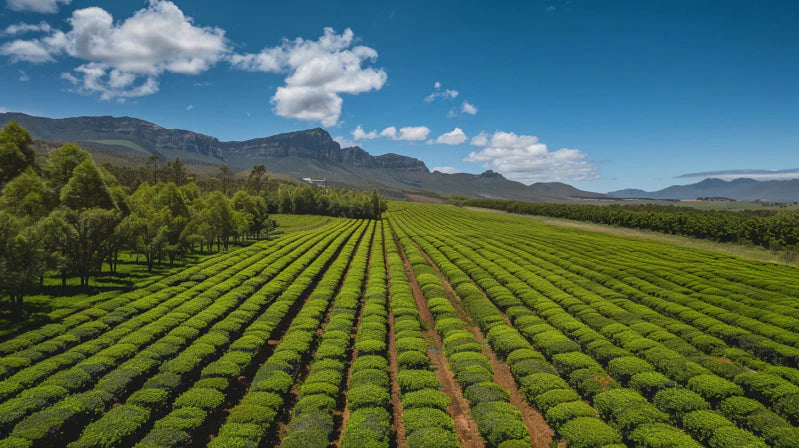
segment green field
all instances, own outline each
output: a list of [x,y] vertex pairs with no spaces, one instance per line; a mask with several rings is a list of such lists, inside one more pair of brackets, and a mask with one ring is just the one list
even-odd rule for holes
[[799,447],[799,269],[669,243],[594,232],[506,214],[479,212],[451,206],[394,202],[381,221],[274,214],[283,233],[273,239],[196,260],[176,269],[136,280],[136,287],[114,289],[92,296],[54,298],[66,309],[0,340],[0,447],[172,447],[195,446],[230,447],[537,447]]

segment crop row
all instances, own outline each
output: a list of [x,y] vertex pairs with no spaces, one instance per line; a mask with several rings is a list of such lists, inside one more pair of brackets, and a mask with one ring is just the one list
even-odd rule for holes
[[386,293],[386,271],[383,253],[383,241],[384,231],[382,221],[377,229],[376,238],[369,259],[369,272],[368,279],[364,292],[361,316],[356,332],[354,348],[354,360],[350,368],[347,380],[348,388],[346,395],[346,411],[340,446],[344,448],[357,448],[362,447],[387,448],[392,438],[390,411],[390,395],[388,367],[387,338],[388,331]]
[[[337,256],[333,258],[338,249],[328,252],[315,259],[309,268],[313,274],[283,286],[283,292],[274,304],[274,311],[283,319],[291,316],[291,322],[273,352],[256,372],[246,394],[232,409],[209,446],[214,447],[241,446],[256,446],[266,438],[280,415],[286,411],[291,397],[290,390],[305,364],[318,338],[317,332],[338,289],[342,277],[347,269],[354,250],[365,233],[366,223],[361,221],[356,232],[341,233],[336,239],[337,245],[344,244]],[[296,313],[289,313],[307,290],[313,288],[302,303],[302,308]],[[177,415],[174,420],[164,422],[165,425],[179,425],[180,421]],[[314,288],[313,281],[318,275],[322,276]]]
[[448,297],[443,283],[405,232],[396,229],[398,237],[435,321],[435,329],[442,338],[444,351],[448,363],[464,390],[464,394],[471,406],[471,412],[481,435],[490,447],[508,447],[529,446],[531,441],[519,410],[510,403],[510,392],[495,382],[493,367],[488,357],[482,352],[483,348],[472,333],[466,329],[466,324],[460,317]]
[[[116,317],[127,310],[132,314],[141,309],[142,313],[124,322],[119,322],[115,328],[110,328],[108,316],[85,324],[54,340],[40,344],[54,346],[77,334],[83,339],[92,338],[64,352],[49,357],[22,369],[0,383],[0,399],[9,399],[21,391],[45,380],[50,381],[60,375],[73,376],[76,371],[72,369],[70,374],[62,372],[92,356],[99,354],[117,344],[133,344],[135,350],[128,351],[129,356],[180,324],[181,319],[189,316],[180,313],[179,307],[198,298],[207,302],[237,285],[232,279],[242,280],[242,270],[254,265],[267,266],[309,241],[309,236],[298,239],[287,238],[262,251],[260,255],[241,258],[237,255],[229,258],[236,263],[218,263],[221,273],[215,266],[204,272],[210,277],[199,283],[189,282],[191,287],[172,291],[177,293],[165,300],[163,295],[151,295],[114,311]],[[126,359],[123,353],[113,358],[120,362]],[[25,352],[31,351],[42,352],[28,348]],[[103,372],[91,372],[99,375]],[[211,274],[219,271],[218,275]]]
[[367,267],[371,241],[375,232],[375,224],[370,224],[363,242],[358,246],[344,280],[335,298],[331,311],[310,366],[310,372],[299,389],[299,398],[292,412],[287,435],[282,441],[281,446],[288,448],[326,448],[335,429],[334,413],[339,407],[342,386],[345,382],[346,367],[350,359],[351,334],[359,310],[363,283]]
[[[621,438],[618,432],[597,418],[598,413],[578,395],[572,387],[558,376],[555,368],[520,335],[518,331],[507,324],[503,316],[495,306],[486,300],[482,294],[455,265],[447,261],[425,241],[415,239],[445,274],[460,296],[470,315],[486,333],[494,351],[510,365],[511,371],[527,400],[541,411],[547,422],[561,439],[565,440],[568,446],[581,447],[615,447]],[[411,234],[414,230],[392,215],[392,225],[400,236]],[[514,310],[523,316],[527,310],[517,304]],[[483,372],[481,380],[489,380],[490,376]]]
[[[523,327],[517,323],[519,329],[547,352],[560,373],[573,383],[575,374],[583,377],[608,379],[607,388],[619,389],[614,391],[584,386],[578,389],[588,398],[592,400],[602,415],[615,426],[631,441],[643,438],[648,444],[660,439],[672,439],[678,441],[685,438],[677,429],[666,424],[671,416],[674,423],[680,424],[682,415],[692,410],[704,400],[691,391],[675,388],[659,392],[650,402],[637,391],[620,388],[614,380],[618,380],[618,367],[629,369],[630,361],[638,360],[629,353],[616,347],[601,334],[591,330],[558,306],[540,296],[535,302],[527,301],[530,309],[538,312],[549,311],[546,319],[555,326],[547,325],[537,318]],[[517,297],[529,298],[529,288],[511,283],[506,272],[474,253],[461,248],[460,253],[465,254],[468,261],[459,261],[472,276],[492,275],[490,279],[477,280],[501,306],[508,309]],[[596,347],[601,347],[611,361],[607,366],[611,375],[592,357],[578,351],[582,345],[590,354],[596,356]],[[563,352],[559,352],[547,347],[544,337],[555,340],[560,338]],[[658,428],[649,427],[649,422],[663,422]],[[734,436],[740,439],[748,436],[740,430]],[[507,282],[511,290],[506,289],[496,281]],[[451,247],[443,247],[444,252],[456,252]],[[691,443],[689,439],[678,442],[686,446]],[[726,426],[735,429],[733,423],[727,422]],[[572,344],[571,350],[566,350],[567,344]],[[479,266],[487,266],[487,272]],[[620,405],[629,402],[629,407]],[[750,433],[749,439],[756,440]],[[636,368],[641,366],[633,363]]]
[[[131,333],[119,342],[81,362],[62,376],[54,375],[45,382],[42,392],[54,394],[55,398],[31,397],[41,399],[41,406],[32,410],[38,411],[18,423],[11,434],[39,444],[52,444],[54,440],[68,440],[73,437],[72,432],[84,427],[86,423],[104,414],[106,408],[113,403],[123,401],[146,380],[145,387],[158,386],[169,394],[178,392],[184,386],[182,380],[193,370],[200,368],[202,362],[215,354],[218,347],[226,344],[229,337],[228,327],[240,324],[241,316],[233,313],[248,296],[269,281],[278,284],[292,279],[299,269],[308,264],[311,251],[324,247],[333,237],[325,232],[304,243],[293,245],[291,253],[268,257],[249,267],[241,270],[232,278],[185,302],[155,322],[156,327],[149,326]],[[171,328],[166,333],[159,325]],[[127,357],[133,357],[123,362],[120,358]],[[287,265],[292,268],[287,271],[283,270]]]
[[[754,425],[746,425],[775,443],[779,440],[782,446],[789,446],[795,434],[787,423],[772,413],[767,415],[761,404],[743,398],[739,387],[706,371],[696,364],[681,360],[681,356],[655,341],[645,338],[626,326],[598,315],[597,310],[590,310],[576,298],[580,292],[572,288],[567,288],[574,296],[557,291],[546,295],[567,306],[568,314],[551,302],[520,286],[519,280],[486,259],[460,247],[460,251],[488,270],[481,273],[475,266],[476,275],[489,276],[505,284],[551,323],[570,335],[595,357],[603,362],[615,377],[633,386],[646,395],[654,396],[656,406],[672,416],[676,423],[684,425],[699,439],[714,437],[714,446],[728,446],[734,440],[754,440],[751,435],[736,429],[731,422],[716,414],[711,431],[704,427],[697,427],[698,417],[693,414],[689,420],[686,414],[695,409],[710,408],[705,398],[717,405],[721,399],[727,398],[726,414],[740,426],[743,422],[731,409],[730,403],[746,403],[760,415],[767,418]],[[606,339],[586,331],[574,318],[565,318],[569,313],[593,325],[605,335],[644,358],[632,356]],[[492,248],[486,256],[500,264],[507,266],[506,254],[500,252],[496,240],[484,244]],[[507,301],[510,293],[494,286],[488,295],[498,295],[497,300]],[[551,330],[539,323],[531,336],[540,338]],[[651,382],[647,391],[636,379],[636,373]],[[541,288],[541,279],[527,276],[522,279]],[[672,379],[683,379],[682,383],[701,394],[676,386]],[[671,379],[655,372],[652,364],[671,375]],[[751,373],[744,377],[758,386],[757,375]],[[632,400],[632,395],[619,395],[631,402],[640,403],[639,399]],[[609,310],[606,304],[595,308],[601,311]],[[782,406],[789,412],[790,406]],[[704,410],[699,416],[708,414]],[[633,326],[641,330],[641,325]],[[762,386],[759,391],[766,392]],[[595,298],[594,304],[600,302]]]
[[454,431],[454,422],[447,412],[450,401],[449,397],[440,390],[440,383],[430,366],[427,341],[423,337],[419,314],[402,260],[395,243],[386,230],[386,260],[388,271],[390,305],[394,331],[394,339],[393,344],[396,350],[397,378],[400,387],[403,426],[406,433],[406,440],[409,448],[458,447],[460,442]]

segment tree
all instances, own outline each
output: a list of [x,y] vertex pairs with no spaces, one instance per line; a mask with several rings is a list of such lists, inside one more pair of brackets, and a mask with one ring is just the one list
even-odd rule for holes
[[288,189],[281,187],[278,193],[278,209],[279,213],[287,214],[292,213],[293,202],[290,194]]
[[18,217],[30,217],[34,219],[38,219],[42,218],[48,214],[47,191],[44,180],[29,167],[23,173],[12,180],[4,187],[0,196],[0,208],[9,212]]
[[369,201],[370,214],[373,219],[381,219],[382,213],[387,209],[387,205],[381,200],[376,190],[372,190]]
[[266,173],[265,165],[254,165],[249,175],[249,180],[256,194],[260,196],[262,186],[262,182],[264,177]]
[[116,227],[119,223],[119,214],[114,210],[99,208],[86,208],[78,210],[63,207],[51,213],[43,222],[42,227],[47,238],[46,243],[51,249],[59,254],[59,266],[63,273],[71,272],[79,275],[81,286],[87,286],[91,274],[99,269],[105,255],[103,250],[109,238],[113,236]]
[[149,169],[152,173],[152,180],[153,184],[158,183],[158,173],[160,160],[160,156],[156,155],[151,155],[148,160],[147,165]]
[[234,209],[244,215],[248,225],[247,230],[253,233],[257,240],[261,234],[268,226],[269,222],[268,210],[266,202],[263,197],[251,195],[243,190],[239,190],[234,196],[231,202]]
[[75,168],[72,176],[62,190],[60,195],[61,203],[66,206],[78,210],[97,207],[109,209],[113,207],[114,204],[111,193],[104,180],[103,175],[91,159],[86,159]]
[[25,296],[34,289],[46,270],[48,257],[44,245],[45,233],[40,222],[32,225],[30,219],[20,219],[0,210],[0,294],[9,297],[16,312],[21,314]]
[[219,166],[219,169],[221,184],[222,193],[227,194],[227,190],[228,182],[231,172],[230,168],[226,165],[223,164]]
[[14,120],[8,123],[0,132],[0,183],[8,182],[34,163],[35,159],[35,153],[32,147],[33,140],[30,134]]
[[179,187],[185,183],[187,175],[183,162],[178,158],[173,161],[167,162],[167,170],[168,181],[172,182]]
[[68,183],[73,174],[74,169],[86,160],[90,158],[89,154],[75,143],[67,143],[49,153],[46,166],[46,170],[48,177],[48,185],[55,190],[56,194],[60,194],[61,189]]
[[229,244],[229,238],[232,234],[235,228],[235,224],[234,211],[231,207],[229,199],[220,192],[215,191],[210,193],[204,202],[203,208],[200,213],[200,220],[204,228],[204,233],[208,238],[210,243],[216,241],[218,251],[223,244],[226,250]]

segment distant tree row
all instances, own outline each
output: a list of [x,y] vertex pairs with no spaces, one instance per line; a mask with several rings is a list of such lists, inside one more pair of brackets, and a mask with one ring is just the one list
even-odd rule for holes
[[556,204],[532,203],[519,201],[488,199],[464,199],[456,202],[460,205],[494,209],[515,213],[563,218],[631,228],[651,230],[671,234],[688,236],[722,242],[729,242],[761,246],[773,250],[794,253],[799,242],[799,212],[791,210],[771,211],[767,210],[749,211],[736,211],[702,210],[689,207],[653,205],[609,205],[605,206],[591,205]]
[[233,181],[229,168],[222,166],[218,177],[198,182],[190,177],[179,159],[164,164],[154,162],[140,169],[127,167],[97,166],[88,153],[73,143],[67,143],[49,153],[45,159],[37,160],[30,134],[15,122],[10,122],[0,132],[0,295],[9,297],[17,307],[21,307],[24,296],[39,286],[48,270],[58,271],[64,285],[69,277],[78,277],[81,285],[88,285],[90,277],[102,271],[104,263],[112,273],[117,269],[120,252],[126,250],[142,256],[151,272],[156,264],[172,262],[180,255],[200,250],[227,249],[231,241],[268,237],[277,225],[270,213],[318,214],[362,218],[379,218],[387,205],[376,192],[353,192],[283,184],[269,180],[264,165],[255,166],[247,179]]

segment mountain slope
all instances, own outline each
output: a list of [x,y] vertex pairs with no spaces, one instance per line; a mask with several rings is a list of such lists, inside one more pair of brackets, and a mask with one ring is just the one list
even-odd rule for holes
[[241,141],[222,142],[213,137],[179,129],[167,129],[146,121],[129,117],[80,117],[60,119],[37,117],[19,113],[0,113],[0,126],[15,119],[39,140],[72,141],[91,147],[145,158],[155,154],[169,160],[178,157],[184,160],[228,165],[235,168],[248,169],[257,164],[264,164],[270,172],[285,174],[298,178],[311,177],[326,177],[330,186],[354,188],[376,188],[400,197],[404,193],[416,193],[432,192],[443,195],[511,199],[540,202],[561,202],[576,201],[580,198],[607,198],[607,195],[582,191],[563,183],[537,183],[529,186],[510,180],[490,170],[478,175],[462,173],[455,174],[431,173],[423,162],[417,159],[392,153],[374,156],[358,146],[343,148],[323,129],[318,128]]
[[760,200],[786,202],[799,202],[799,179],[759,181],[748,178],[740,178],[729,181],[713,178],[707,178],[697,183],[686,185],[675,185],[656,191],[651,192],[635,189],[618,190],[607,194],[620,198],[680,199],[694,199],[702,197],[720,197],[738,200]]

